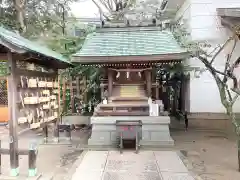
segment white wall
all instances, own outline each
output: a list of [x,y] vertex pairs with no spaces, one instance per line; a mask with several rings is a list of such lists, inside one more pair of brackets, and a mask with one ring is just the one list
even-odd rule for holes
[[[192,40],[199,41],[203,41],[207,40],[214,47],[216,44],[223,43],[228,37],[232,33],[221,25],[220,19],[217,15],[216,10],[217,8],[240,7],[240,0],[186,0],[185,2],[178,12],[176,18],[182,18],[188,20],[188,29],[191,34]],[[223,106],[221,104],[218,90],[215,82],[212,77],[210,73],[205,72],[198,78],[191,77],[190,90],[190,112],[213,112],[220,113],[225,111]],[[226,55],[226,51],[220,54],[216,59],[215,66],[220,69],[223,68],[224,62]],[[204,66],[199,60],[195,59],[190,59],[189,64],[193,66]],[[235,105],[234,109],[236,112],[240,112],[240,100],[238,100]],[[234,59],[240,55],[240,47],[240,43],[238,43],[237,48],[239,52],[235,52],[233,58]]]

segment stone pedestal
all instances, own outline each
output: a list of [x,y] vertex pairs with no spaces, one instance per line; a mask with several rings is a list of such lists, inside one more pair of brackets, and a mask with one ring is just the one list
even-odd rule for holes
[[137,121],[141,120],[142,122],[142,127],[140,131],[140,145],[144,147],[144,146],[159,147],[169,147],[174,145],[174,142],[170,135],[169,129],[170,117],[166,116],[155,116],[157,117],[151,116],[110,116],[102,117],[92,116],[91,119],[92,128],[92,132],[91,136],[88,141],[88,145],[93,146],[108,146],[117,147],[117,146],[119,139],[119,135],[116,130],[116,122],[117,120],[126,121]]

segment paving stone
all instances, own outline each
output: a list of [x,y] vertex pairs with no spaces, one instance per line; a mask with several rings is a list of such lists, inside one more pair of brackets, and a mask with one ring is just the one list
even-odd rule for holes
[[165,172],[161,172],[161,174],[163,178],[163,180],[194,180],[194,178],[190,175],[187,173],[181,173]]
[[77,169],[77,171],[81,169],[90,170],[88,169],[99,171],[97,170],[102,171],[103,171],[104,168],[107,160],[108,152],[106,151],[88,151],[85,155],[81,163]]
[[162,180],[161,176],[156,172],[135,172],[137,173],[131,172],[105,172],[103,176],[103,180]]
[[96,171],[88,170],[90,171],[85,170],[81,169],[83,170],[75,171],[77,172],[73,175],[72,180],[101,180],[102,178],[103,171]]
[[157,172],[158,170],[157,166],[156,161],[151,161],[147,160],[143,161],[136,161],[132,160],[128,159],[130,160],[108,160],[106,166],[106,171],[152,171]]
[[119,151],[110,151],[108,157],[109,160],[113,159],[117,160],[115,159],[131,159],[136,161],[140,161],[144,159],[153,160],[155,160],[155,157],[152,151],[141,151],[137,154],[133,151],[125,151],[121,154],[120,155]]
[[76,171],[72,179],[73,180],[85,179],[90,180],[195,180],[188,173],[186,168],[176,152],[168,151],[152,152],[154,151],[140,151],[138,155],[133,152],[126,151],[121,154],[117,151],[109,151],[111,152],[103,151],[88,151]]
[[136,166],[136,161],[132,160],[108,160],[106,166],[106,170],[109,171],[126,171],[130,170],[133,166]]
[[159,169],[159,171],[168,172],[185,172],[187,173],[188,171],[184,164],[176,152],[172,151],[156,151],[154,153],[156,157],[157,162]]
[[114,151],[110,151],[109,153],[108,160],[106,166],[106,170],[109,171],[136,171],[134,170],[143,171],[157,171],[157,166],[154,154],[150,151],[142,151],[137,154],[133,152],[123,152],[123,154],[121,154],[118,152]]

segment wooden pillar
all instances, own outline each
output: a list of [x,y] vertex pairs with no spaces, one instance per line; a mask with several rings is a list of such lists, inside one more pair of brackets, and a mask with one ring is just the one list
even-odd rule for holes
[[104,81],[102,77],[100,80],[100,86],[101,96],[101,100],[105,99],[104,98]]
[[190,75],[189,75],[185,77],[184,80],[185,84],[184,82],[185,90],[184,100],[185,104],[184,107],[186,112],[190,112]]
[[160,99],[159,95],[159,91],[160,81],[158,77],[156,77],[156,100],[159,100]]
[[145,77],[146,80],[147,92],[148,97],[151,97],[152,93],[151,91],[152,87],[152,83],[151,72],[148,70],[146,71],[145,72],[146,79]]
[[64,114],[67,110],[66,103],[66,82],[65,77],[62,77],[62,104],[59,104],[59,108],[60,107],[62,106],[62,110]]
[[72,113],[75,113],[75,109],[74,98],[73,85],[73,78],[74,77],[70,76],[69,85],[70,83],[70,94],[71,98],[70,102],[71,100],[71,105]]
[[83,76],[83,88],[84,86],[83,91],[83,101],[85,104],[89,103],[86,101],[88,100],[87,93],[87,87],[88,83],[87,85],[87,80],[86,76]]
[[77,97],[81,96],[80,95],[80,77],[78,75],[76,78],[76,89]]
[[112,70],[108,70],[108,95],[111,96],[112,95],[113,81],[113,71]]
[[167,110],[170,111],[171,107],[171,101],[170,94],[171,96],[169,83],[170,75],[168,72],[166,75],[166,82],[167,84],[166,88],[167,102]]
[[8,64],[9,72],[11,73],[9,77],[8,75],[8,100],[9,113],[9,136],[10,142],[9,146],[10,150],[10,159],[11,175],[14,176],[18,176],[19,172],[19,164],[18,149],[18,145],[17,126],[18,126],[17,111],[18,107],[17,106],[17,85],[16,76],[17,78],[16,69],[16,61],[17,60],[13,59],[13,55],[9,50],[8,55]]
[[60,109],[61,105],[60,103],[61,101],[60,93],[61,95],[60,84],[61,83],[60,80],[61,76],[58,74],[60,74],[57,69],[57,74],[58,90],[58,117],[55,123],[54,133],[54,137],[55,137],[57,142],[59,142],[59,124],[62,123],[62,118]]

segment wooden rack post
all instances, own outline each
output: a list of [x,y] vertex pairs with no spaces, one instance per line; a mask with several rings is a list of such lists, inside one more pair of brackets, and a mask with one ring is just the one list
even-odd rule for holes
[[54,141],[59,142],[59,124],[62,123],[62,116],[60,108],[61,104],[61,96],[60,81],[60,75],[58,75],[58,96],[57,98],[59,106],[58,111],[59,117],[55,123],[54,132],[54,137],[57,139]]
[[67,111],[66,102],[66,89],[67,89],[65,77],[63,77],[62,80],[62,105],[61,103],[62,108],[62,112],[66,112]]
[[[8,101],[8,109],[9,139],[9,148],[6,149],[1,147],[1,140],[0,143],[0,168],[3,163],[1,161],[1,154],[10,155],[10,174],[13,176],[19,176],[19,155],[27,155],[29,158],[29,176],[34,176],[36,173],[36,150],[30,149],[20,150],[18,146],[18,138],[21,133],[33,129],[40,129],[45,128],[45,136],[48,136],[47,127],[50,123],[55,123],[55,126],[58,126],[59,110],[60,105],[57,97],[59,92],[58,91],[57,75],[58,75],[56,70],[68,68],[73,65],[66,60],[62,55],[48,49],[47,48],[32,42],[16,33],[7,30],[1,27],[0,48],[1,49],[0,56],[2,60],[7,60],[7,70],[8,77],[7,81]],[[18,133],[18,127],[25,128],[25,129]]]
[[16,71],[16,59],[13,58],[13,54],[9,51],[7,55],[8,55],[8,67],[10,75],[8,78],[8,86],[9,91],[8,92],[10,99],[8,106],[10,109],[9,124],[9,128],[10,146],[9,144],[10,150],[10,157],[11,175],[13,176],[17,176],[19,173],[19,165],[18,148],[18,144],[17,127],[18,123],[16,122],[18,121],[17,116],[17,90]]
[[[31,177],[36,176],[37,172],[36,162],[37,158],[37,149],[36,149],[32,147],[29,149],[20,150],[18,149],[17,148],[16,153],[18,156],[21,155],[28,156],[28,173],[29,177]],[[11,157],[11,150],[9,149],[1,148],[1,139],[0,141],[0,175],[1,173],[1,167],[2,161],[1,157],[2,153],[4,155],[10,155]],[[17,176],[19,174],[10,174],[13,176]],[[12,170],[11,173],[13,173]]]
[[69,80],[70,86],[70,91],[71,101],[70,99],[71,103],[71,107],[72,113],[75,113],[75,105],[74,100],[75,100],[74,96],[73,87],[73,76],[71,75]]
[[13,53],[9,51],[7,55],[8,59],[8,69],[10,74],[8,78],[8,96],[9,118],[9,134],[10,140],[9,145],[9,149],[4,149],[0,147],[0,154],[9,154],[10,158],[11,176],[19,176],[19,155],[28,155],[29,157],[30,168],[29,175],[33,176],[35,171],[34,167],[36,162],[34,154],[33,149],[27,150],[18,150],[18,134],[17,129],[18,125],[28,125],[28,129],[32,129],[43,128],[44,139],[46,143],[48,140],[48,125],[53,122],[55,126],[54,136],[59,138],[59,134],[55,131],[58,131],[60,113],[59,115],[59,102],[58,98],[59,88],[59,84],[57,78],[57,69],[53,68],[52,69],[38,64],[31,63],[24,61],[17,61],[12,57],[14,57]]

